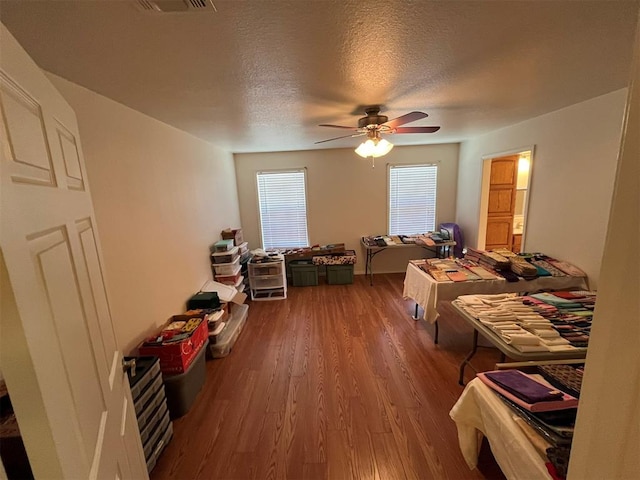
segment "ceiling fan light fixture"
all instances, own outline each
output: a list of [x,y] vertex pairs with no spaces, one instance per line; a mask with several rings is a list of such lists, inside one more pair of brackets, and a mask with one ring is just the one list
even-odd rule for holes
[[375,158],[383,156],[389,153],[393,147],[393,144],[389,142],[385,139],[373,138],[375,139],[369,139],[359,145],[355,150],[358,155],[364,158],[371,157]]
[[377,150],[377,155],[375,156],[383,156],[387,154],[393,149],[394,145],[386,140],[387,139],[381,139],[376,146]]

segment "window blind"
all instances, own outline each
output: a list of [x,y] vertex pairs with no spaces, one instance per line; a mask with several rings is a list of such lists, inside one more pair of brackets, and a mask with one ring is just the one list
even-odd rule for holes
[[292,248],[308,246],[307,222],[305,180],[305,170],[287,171],[258,172],[257,177],[259,208],[261,226],[262,244],[264,249],[277,248]]
[[437,176],[437,165],[412,165],[408,166],[389,166],[389,235],[408,235],[435,231],[436,211]]

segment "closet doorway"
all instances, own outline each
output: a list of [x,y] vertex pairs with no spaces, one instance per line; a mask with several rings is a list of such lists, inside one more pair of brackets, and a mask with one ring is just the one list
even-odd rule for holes
[[498,248],[505,248],[517,253],[521,252],[524,244],[524,237],[526,229],[526,217],[530,184],[533,147],[525,149],[484,156],[479,230],[478,235],[478,247],[482,249],[491,250]]

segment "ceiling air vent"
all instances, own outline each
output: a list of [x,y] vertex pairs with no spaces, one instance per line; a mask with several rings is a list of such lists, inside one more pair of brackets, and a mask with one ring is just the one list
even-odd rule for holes
[[134,4],[138,10],[148,13],[183,13],[206,12],[215,12],[217,11],[211,0],[135,0]]

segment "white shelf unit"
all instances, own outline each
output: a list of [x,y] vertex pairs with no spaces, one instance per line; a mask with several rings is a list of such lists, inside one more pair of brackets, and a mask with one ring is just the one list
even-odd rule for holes
[[249,282],[251,295],[251,299],[256,301],[273,300],[280,300],[286,298],[287,288],[285,265],[283,256],[279,255],[266,261],[257,262],[251,261],[248,265]]

